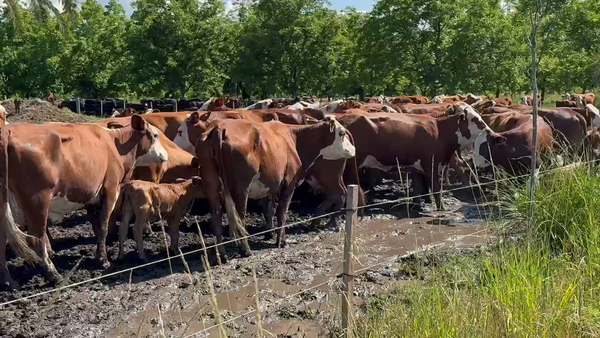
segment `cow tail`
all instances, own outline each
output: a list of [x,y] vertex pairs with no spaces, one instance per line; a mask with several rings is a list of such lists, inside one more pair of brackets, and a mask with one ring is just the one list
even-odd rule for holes
[[19,257],[21,257],[30,262],[38,262],[41,258],[28,246],[27,239],[29,239],[33,242],[37,242],[40,240],[24,233],[20,230],[15,222],[9,202],[8,198],[9,194],[8,181],[8,145],[10,133],[6,128],[0,128],[0,231],[3,231],[7,241]]
[[236,206],[232,198],[228,183],[228,181],[222,154],[223,149],[223,141],[225,130],[219,130],[218,128],[214,128],[209,136],[211,141],[211,147],[214,158],[217,164],[217,172],[223,186],[223,197],[224,199],[226,212],[228,216],[230,233],[231,233],[236,237],[247,236],[248,234],[239,214],[238,214]]
[[[348,158],[344,171],[344,180],[346,184],[354,184],[358,186],[358,206],[362,206],[366,205],[366,198],[364,192],[361,187],[360,182],[357,161],[355,156],[349,159]],[[353,137],[349,131],[347,131],[347,135],[348,135],[352,144],[355,145]],[[364,209],[359,209],[359,215],[362,216],[362,210]]]

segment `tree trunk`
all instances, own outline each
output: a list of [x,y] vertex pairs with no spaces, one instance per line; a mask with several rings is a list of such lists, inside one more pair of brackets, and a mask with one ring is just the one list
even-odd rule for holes
[[499,98],[500,94],[500,90],[499,87],[496,87],[495,96],[497,98]]
[[541,87],[541,102],[543,103],[545,100],[545,92],[546,88],[545,87]]

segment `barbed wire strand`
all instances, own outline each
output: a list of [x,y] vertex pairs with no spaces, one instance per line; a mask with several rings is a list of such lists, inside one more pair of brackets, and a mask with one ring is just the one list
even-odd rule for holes
[[[197,249],[187,252],[150,262],[106,274],[78,282],[48,290],[0,303],[0,307],[12,304],[52,293],[75,287],[121,274],[172,260],[181,257],[193,254],[246,239],[258,236],[275,231],[292,227],[345,212],[347,208],[342,209],[315,217],[291,223],[245,236],[225,241],[202,248]],[[436,193],[431,192],[424,194],[404,197],[394,200],[384,201],[357,207],[356,210],[358,210],[382,205],[409,201],[415,198],[419,198],[428,196],[432,196]],[[447,193],[474,187],[480,187],[507,181],[514,180],[531,176],[531,174],[524,174],[526,175],[514,176],[468,186],[468,187],[463,186],[443,191]],[[539,176],[578,165],[585,165],[600,161],[600,159],[586,162],[572,164],[551,169],[537,174]]]

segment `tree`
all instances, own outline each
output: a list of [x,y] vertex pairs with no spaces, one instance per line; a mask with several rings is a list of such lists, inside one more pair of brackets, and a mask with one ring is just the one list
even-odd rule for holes
[[105,9],[94,0],[88,0],[82,4],[80,19],[76,21],[74,29],[74,40],[65,50],[62,61],[63,69],[61,73],[64,82],[68,87],[73,88],[76,95],[86,97],[94,97],[98,98],[119,96],[128,93],[128,59],[125,37],[127,20],[123,7],[115,0],[110,0]]
[[133,88],[140,95],[179,97],[191,95],[202,95],[207,96],[217,93],[221,93],[227,77],[227,68],[231,58],[233,27],[225,15],[223,2],[219,0],[208,0],[200,2],[196,0],[139,0],[132,3],[135,9],[127,39],[128,49],[132,58]]

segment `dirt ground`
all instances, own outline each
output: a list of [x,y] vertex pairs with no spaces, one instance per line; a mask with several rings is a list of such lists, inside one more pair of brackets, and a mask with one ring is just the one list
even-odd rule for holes
[[20,106],[20,113],[17,114],[15,107],[14,102],[9,100],[5,101],[0,101],[0,104],[6,109],[7,119],[9,123],[20,122],[27,122],[37,124],[48,122],[56,122],[79,123],[93,122],[98,119],[95,117],[82,114],[77,114],[65,108],[61,109],[56,106],[46,101],[37,99],[33,99],[29,100],[23,100]]
[[[180,258],[121,273],[114,276],[0,307],[0,337],[159,337],[218,336],[208,280],[201,258],[203,253],[197,252],[184,257],[192,274],[187,274],[185,266]],[[256,306],[253,270],[256,271],[262,328],[277,337],[312,337],[328,335],[331,328],[339,325],[339,296],[343,241],[343,217],[338,217],[337,227],[314,227],[309,224],[302,224],[288,229],[288,246],[282,249],[276,248],[274,241],[265,242],[261,236],[250,239],[254,255],[248,258],[240,258],[234,245],[226,246],[230,262],[217,266],[214,250],[209,250],[212,280],[218,306],[228,337],[257,337],[257,313],[250,313]],[[490,239],[484,220],[495,212],[491,204],[475,203],[471,189],[444,194],[446,212],[433,212],[433,204],[407,212],[407,205],[386,205],[367,209],[356,229],[356,269],[364,269],[374,264],[381,264],[357,273],[354,294],[359,305],[369,297],[397,285],[407,279],[406,274],[398,270],[398,257],[419,249],[442,247],[449,250],[463,249],[488,243]],[[97,269],[93,260],[95,249],[93,234],[85,212],[76,212],[61,225],[50,227],[55,253],[53,262],[69,284],[140,265],[131,235],[125,246],[129,252],[124,261],[116,261],[118,243],[109,239],[109,255],[113,258],[111,269],[104,271]],[[9,263],[11,274],[24,287],[19,292],[0,291],[0,303],[52,289],[45,282],[38,268],[13,258]],[[188,215],[183,221],[180,242],[183,253],[201,249],[196,220],[200,226],[208,245],[214,244],[205,205],[200,201],[193,207],[195,216]],[[299,192],[291,206],[288,219],[289,223],[309,218],[320,199]],[[144,245],[149,261],[166,258],[165,240],[159,224],[153,224],[154,234],[145,236]],[[393,181],[387,180],[369,192],[370,203],[402,197],[401,187]],[[256,205],[249,205],[249,232],[257,232],[264,223]]]

